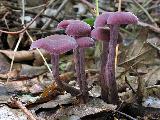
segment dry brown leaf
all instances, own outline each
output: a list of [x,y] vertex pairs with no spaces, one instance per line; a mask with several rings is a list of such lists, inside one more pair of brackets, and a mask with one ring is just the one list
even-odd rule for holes
[[6,59],[4,55],[0,54],[0,74],[3,74],[9,71],[10,64],[9,63],[7,59]]
[[[145,64],[143,63],[153,60],[155,57],[156,51],[149,45],[148,45],[146,41],[147,41],[148,35],[148,30],[146,29],[142,29],[139,34],[136,40],[134,40],[133,44],[132,44],[125,49],[123,49],[123,50],[119,57],[120,59],[119,66],[124,66],[122,67],[126,66],[127,67],[132,65],[137,62],[139,62],[135,65]],[[141,64],[138,64],[139,63]]]
[[61,120],[64,119],[71,119],[72,116],[77,116],[79,119],[91,115],[95,115],[93,114],[99,113],[104,111],[108,112],[106,111],[111,111],[116,109],[116,106],[111,104],[108,104],[104,102],[101,99],[95,98],[91,100],[87,103],[85,104],[79,104],[74,106],[66,107],[67,108],[63,107],[56,111],[57,112],[53,114],[53,113],[47,116],[44,117],[48,120],[59,119]]
[[34,59],[33,52],[34,51],[16,51],[16,52],[9,50],[0,50],[0,53],[2,53],[8,57],[8,58],[12,59],[12,58],[15,53],[15,56],[14,61],[18,62],[22,61],[33,60]]
[[[2,53],[10,59],[12,59],[14,54],[15,54],[15,56],[14,61],[16,62],[27,61],[34,60],[33,65],[43,65],[44,63],[43,59],[42,58],[37,50],[33,50],[25,51],[26,50],[20,51],[16,51],[16,52],[9,50],[0,50],[0,53]],[[49,61],[50,60],[50,56],[49,53],[45,52],[47,51],[41,50],[39,51],[41,51],[43,55],[46,59],[47,60]]]

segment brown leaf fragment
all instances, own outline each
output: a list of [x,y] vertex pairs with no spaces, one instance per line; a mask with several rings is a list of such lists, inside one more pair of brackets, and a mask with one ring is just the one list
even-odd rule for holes
[[15,53],[15,56],[14,61],[18,62],[22,61],[33,60],[34,59],[33,52],[34,51],[16,51],[16,52],[9,50],[0,50],[0,53],[2,53],[8,57],[9,59],[13,59],[12,58]]
[[22,64],[22,68],[20,72],[18,77],[16,78],[18,79],[25,78],[29,78],[27,79],[32,78],[33,78],[38,76],[48,71],[48,70],[45,66],[41,66],[39,67],[33,66]]
[[148,30],[146,29],[141,29],[139,34],[132,44],[125,49],[123,51],[120,55],[120,57],[119,55],[120,61],[119,66],[123,67],[127,67],[132,65],[137,62],[136,66],[142,64],[143,64],[149,60],[153,60],[155,57],[156,51],[149,45],[148,45],[146,41],[147,41],[148,35]]
[[3,74],[9,71],[9,69],[10,65],[7,59],[7,57],[6,59],[4,55],[0,53],[0,74]]
[[63,95],[59,95],[53,100],[52,98],[52,100],[45,103],[39,105],[34,108],[37,110],[41,109],[40,108],[42,109],[45,108],[43,109],[48,108],[53,108],[53,109],[57,107],[59,104],[59,106],[64,105],[65,105],[69,104],[74,103],[75,97],[73,97],[68,93]]
[[91,100],[88,103],[84,104],[79,104],[74,106],[66,107],[67,108],[63,107],[60,109],[56,111],[57,112],[53,114],[53,113],[49,116],[45,116],[45,119],[50,120],[54,119],[58,119],[63,120],[61,119],[66,118],[70,119],[70,117],[75,116],[79,118],[82,118],[89,115],[93,115],[97,113],[99,113],[105,111],[111,111],[116,109],[116,106],[112,105],[113,104],[108,104],[104,102],[101,99],[95,98]]
[[[17,62],[28,61],[35,60],[33,61],[33,65],[39,66],[37,65],[43,65],[44,63],[43,59],[42,58],[37,50],[32,50],[24,51],[26,50],[19,51],[13,52],[15,51],[7,50],[0,50],[0,53],[4,54],[6,56],[10,59],[12,59],[14,54],[15,54],[15,56],[14,61]],[[50,60],[50,56],[46,51],[42,50],[39,51],[41,51],[43,55],[46,59],[48,61]]]

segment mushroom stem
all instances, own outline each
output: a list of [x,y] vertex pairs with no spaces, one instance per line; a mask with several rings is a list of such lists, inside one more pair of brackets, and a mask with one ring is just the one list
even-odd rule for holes
[[51,57],[52,69],[52,73],[56,83],[59,88],[66,91],[72,95],[75,96],[81,93],[80,92],[80,91],[64,83],[60,80],[59,71],[59,55],[57,54],[52,54]]
[[109,92],[108,97],[109,103],[116,104],[118,103],[118,93],[116,81],[115,74],[115,62],[116,48],[118,37],[119,26],[117,25],[110,25],[110,34],[109,49],[108,60],[106,66],[106,79],[108,83],[108,86],[107,84]]
[[100,77],[101,91],[101,96],[103,100],[107,102],[108,100],[108,88],[106,79],[105,74],[105,69],[108,57],[109,48],[108,50],[109,42],[107,41],[108,42],[104,41],[103,42],[102,46],[103,44],[102,48],[101,59],[101,64]]
[[61,79],[60,81],[59,70],[59,55],[57,54],[52,54],[51,57],[52,69],[52,73],[55,80],[55,81],[59,87],[63,86]]
[[85,103],[88,101],[89,96],[88,91],[88,87],[85,74],[85,69],[84,65],[85,67],[84,63],[85,65],[84,61],[85,62],[84,58],[85,60],[84,56],[85,52],[84,54],[84,48],[77,48],[74,50],[75,58],[75,65],[77,76],[77,81],[79,85],[82,96],[81,94],[81,100],[84,104]]

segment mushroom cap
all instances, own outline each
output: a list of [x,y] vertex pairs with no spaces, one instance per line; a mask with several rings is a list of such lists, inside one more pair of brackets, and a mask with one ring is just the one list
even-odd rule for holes
[[60,22],[57,26],[57,28],[64,29],[66,30],[67,27],[70,23],[71,22],[74,20],[64,20]]
[[82,21],[78,20],[73,20],[73,22],[72,20],[68,26],[67,25],[66,31],[65,31],[67,35],[77,38],[78,37],[85,37],[89,36],[91,31],[91,27],[86,23]]
[[111,15],[115,12],[106,12],[102,14],[97,17],[96,18],[95,22],[94,23],[94,28],[101,27],[105,27],[103,26],[107,25],[107,21],[110,15]]
[[52,54],[61,54],[66,52],[72,49],[75,49],[77,46],[78,48],[78,46],[75,39],[69,36],[65,35],[50,35],[52,36],[48,36],[44,38],[39,39],[36,41],[35,41],[32,43],[30,48],[32,49],[37,48],[41,48]]
[[97,40],[104,41],[109,41],[110,39],[110,34],[109,30],[102,28],[96,28],[92,30],[91,33],[91,37]]
[[92,38],[88,37],[81,37],[76,39],[78,46],[79,47],[84,48],[91,47],[95,45],[95,42]]
[[137,24],[138,20],[138,19],[133,13],[129,12],[113,12],[115,13],[111,14],[107,20],[107,24],[113,24],[111,25],[118,24],[116,25],[125,24]]
[[[109,42],[110,38],[110,33],[109,29],[101,28],[96,28],[92,30],[91,33],[91,37],[97,40],[104,41],[108,42],[107,41]],[[120,34],[118,34],[118,39],[117,43],[120,44],[122,42],[122,38]]]

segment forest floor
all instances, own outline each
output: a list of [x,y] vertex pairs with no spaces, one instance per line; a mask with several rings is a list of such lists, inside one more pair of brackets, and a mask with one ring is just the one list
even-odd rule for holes
[[[36,119],[41,120],[92,120],[129,119],[133,120],[140,119],[149,120],[151,119],[156,120],[160,119],[160,0],[128,0],[122,1],[121,7],[122,11],[129,11],[134,13],[139,19],[138,25],[126,26],[121,26],[120,34],[124,41],[119,45],[118,60],[116,71],[116,78],[118,86],[118,93],[121,103],[120,105],[116,105],[108,104],[101,99],[100,94],[101,89],[99,81],[100,59],[100,47],[89,48],[86,50],[85,57],[85,66],[88,85],[90,89],[89,92],[89,102],[85,104],[79,103],[78,98],[70,95],[69,93],[60,91],[55,83],[51,73],[38,50],[29,50],[32,42],[33,41],[46,36],[56,34],[64,34],[64,31],[56,29],[57,24],[61,21],[67,19],[76,19],[85,21],[93,27],[94,21],[96,16],[94,0],[78,0],[25,0],[26,2],[24,5],[23,0],[0,0],[0,120],[27,120],[27,118],[34,120]],[[60,70],[60,79],[65,82],[76,88],[78,88],[75,71],[72,51],[60,56],[60,60],[59,64]],[[118,1],[116,2],[108,0],[99,0],[99,10],[100,14],[106,11],[116,11],[118,8]],[[141,104],[138,103],[139,95],[137,88],[140,80],[144,92],[143,95],[143,99]],[[50,56],[46,51],[40,50],[48,64],[51,69]]]

